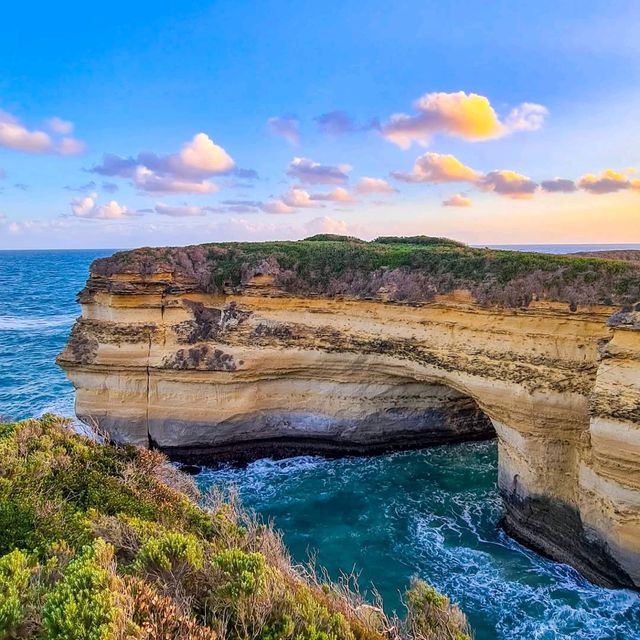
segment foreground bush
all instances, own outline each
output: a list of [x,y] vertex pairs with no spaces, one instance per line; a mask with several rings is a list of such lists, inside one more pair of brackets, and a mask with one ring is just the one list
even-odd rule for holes
[[[387,618],[380,607],[367,603],[352,589],[320,580],[313,570],[293,566],[276,532],[215,495],[200,497],[192,480],[175,470],[158,452],[103,445],[72,433],[61,418],[46,416],[41,419],[0,425],[0,639],[38,638],[50,640],[356,640],[446,639],[469,640],[465,616],[444,597],[423,583],[415,582],[407,595],[407,619]],[[199,507],[195,499],[209,506]]]

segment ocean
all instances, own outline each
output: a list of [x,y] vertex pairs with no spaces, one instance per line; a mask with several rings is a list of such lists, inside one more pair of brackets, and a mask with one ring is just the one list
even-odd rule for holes
[[[213,485],[236,489],[244,505],[276,523],[295,560],[303,563],[312,552],[334,577],[355,568],[364,591],[374,585],[384,598],[387,609],[402,611],[401,595],[412,576],[422,577],[450,596],[468,615],[478,640],[632,640],[640,637],[640,595],[628,591],[603,589],[589,583],[569,567],[547,560],[517,544],[497,528],[502,509],[496,485],[497,451],[494,441],[447,446],[375,457],[328,460],[317,457],[299,457],[281,461],[261,460],[242,468],[223,466],[204,470],[196,479],[204,490]],[[113,251],[0,251],[0,416],[20,419],[48,412],[73,415],[74,391],[53,360],[63,347],[79,309],[74,298],[85,282],[90,261]],[[574,245],[562,252],[593,250],[594,246]],[[638,244],[619,248],[640,248]],[[538,247],[517,247],[534,251]]]

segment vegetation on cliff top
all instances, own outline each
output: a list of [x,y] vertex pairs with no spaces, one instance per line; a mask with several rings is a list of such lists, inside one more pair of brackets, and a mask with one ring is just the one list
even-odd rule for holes
[[470,639],[465,618],[455,606],[423,582],[415,581],[406,596],[408,613],[404,620],[386,617],[379,607],[366,604],[354,590],[322,580],[311,570],[293,566],[277,533],[216,495],[201,497],[191,479],[170,466],[162,455],[153,451],[105,445],[72,433],[61,418],[46,416],[41,419],[0,425],[0,639],[39,638],[50,640],[189,640],[335,640]]
[[171,271],[179,281],[192,283],[204,291],[217,292],[226,287],[239,288],[257,274],[273,276],[275,285],[288,293],[302,295],[346,296],[357,298],[383,297],[389,300],[412,302],[428,301],[438,294],[445,294],[457,289],[468,289],[479,304],[527,307],[533,300],[542,299],[566,302],[573,308],[581,304],[627,304],[640,300],[640,263],[595,258],[472,248],[452,240],[422,236],[406,238],[382,237],[370,242],[348,237],[320,235],[300,241],[282,242],[206,244],[179,248],[146,248],[123,252],[96,261],[92,267],[92,274],[108,276],[118,272],[148,274]]

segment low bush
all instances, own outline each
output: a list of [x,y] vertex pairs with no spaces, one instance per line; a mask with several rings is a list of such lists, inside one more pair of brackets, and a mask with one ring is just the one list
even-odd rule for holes
[[19,550],[15,550],[0,558],[0,637],[8,637],[18,629],[25,616],[25,606],[31,573],[27,557]]
[[124,610],[119,607],[119,596],[122,590],[121,581],[117,578],[111,565],[113,558],[113,548],[98,538],[92,545],[84,548],[77,557],[69,563],[62,578],[53,588],[47,598],[44,606],[42,620],[47,636],[50,640],[108,640],[116,636],[118,622],[124,615]]
[[388,619],[379,604],[365,602],[356,591],[320,579],[315,571],[293,566],[279,534],[240,509],[235,499],[224,501],[218,491],[203,499],[190,479],[176,470],[157,452],[101,444],[73,433],[62,419],[48,416],[0,427],[0,640],[31,638],[57,640],[381,640],[466,638],[466,622],[459,610],[434,591],[413,588],[408,597],[409,615],[405,623]]

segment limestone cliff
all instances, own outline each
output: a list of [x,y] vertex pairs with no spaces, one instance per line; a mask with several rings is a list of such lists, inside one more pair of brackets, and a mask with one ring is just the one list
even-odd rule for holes
[[[302,273],[288,255],[259,256],[238,266],[236,245],[229,248],[214,247],[214,255],[194,251],[183,261],[175,253],[126,253],[96,263],[81,297],[82,313],[59,360],[77,389],[76,411],[82,420],[99,423],[116,440],[160,447],[177,457],[237,456],[308,451],[358,453],[497,436],[499,444],[499,486],[506,505],[504,527],[519,539],[557,559],[571,563],[589,577],[605,584],[640,587],[640,323],[633,309],[611,316],[617,310],[585,273],[598,273],[635,295],[637,272],[602,261],[559,262],[565,279],[561,287],[548,273],[516,271],[496,285],[496,269],[477,264],[483,278],[454,264],[455,278],[430,266],[413,269],[360,265],[362,253],[349,252],[359,269],[320,285],[316,270]],[[579,305],[588,283],[598,304]],[[501,295],[518,303],[512,307],[487,304]],[[569,293],[577,299],[553,300],[552,291]],[[573,269],[578,275],[580,288],[565,275]],[[426,265],[428,254],[410,258]],[[454,256],[467,251],[453,247]]]

